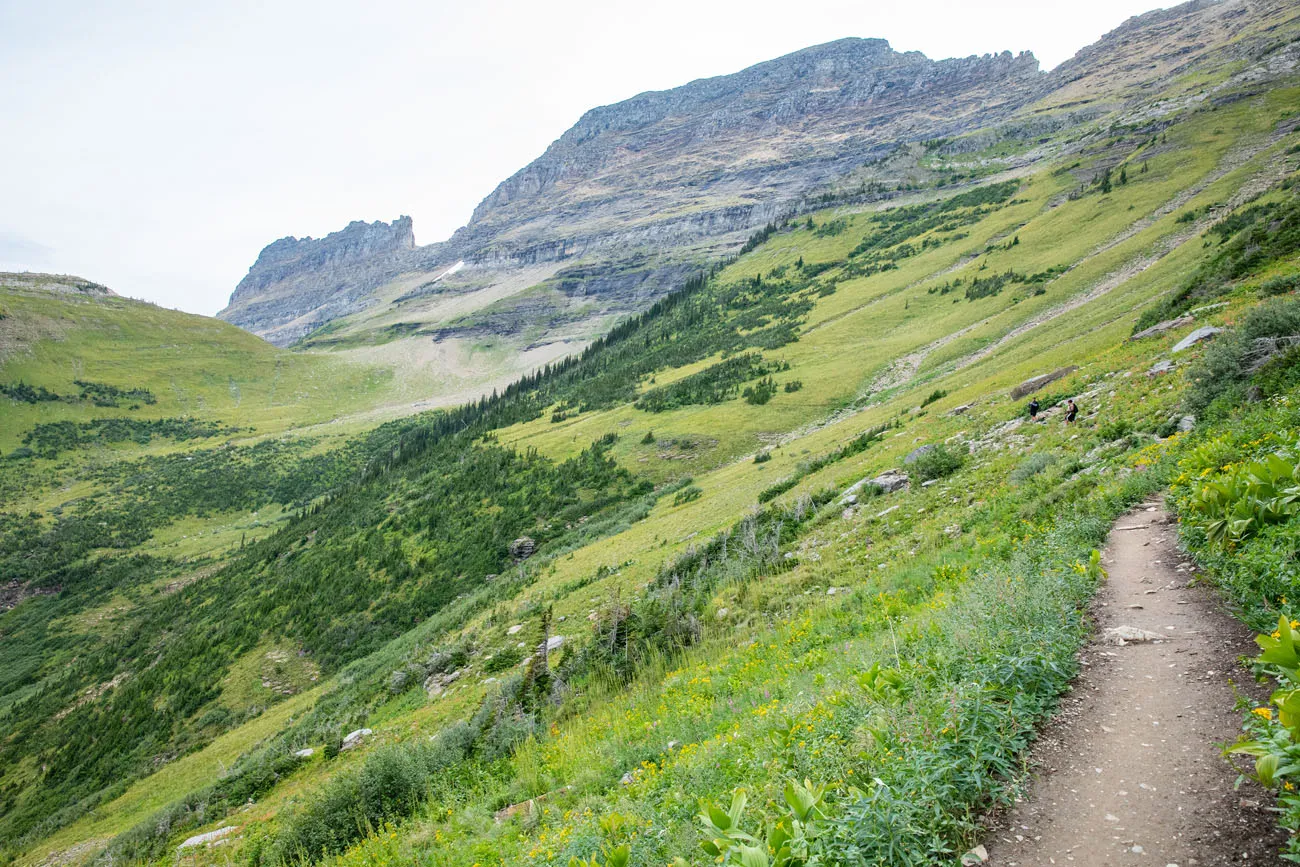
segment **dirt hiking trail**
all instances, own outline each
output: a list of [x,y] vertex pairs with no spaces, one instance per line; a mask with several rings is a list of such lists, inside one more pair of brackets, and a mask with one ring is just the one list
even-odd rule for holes
[[[991,866],[1016,867],[1131,865],[1138,867],[1215,867],[1219,865],[1280,865],[1277,853],[1285,838],[1269,811],[1273,797],[1251,781],[1234,790],[1237,774],[1220,755],[1220,744],[1234,741],[1241,729],[1232,686],[1258,699],[1266,696],[1238,660],[1257,651],[1248,629],[1227,614],[1213,589],[1196,581],[1192,560],[1176,547],[1176,524],[1159,502],[1147,502],[1120,519],[1112,530],[1102,561],[1109,574],[1092,607],[1097,632],[1081,655],[1082,670],[1055,719],[1033,750],[1035,777],[1024,799],[1003,816],[985,842]],[[1127,626],[1160,635],[1162,639],[1119,643],[1106,630]]]

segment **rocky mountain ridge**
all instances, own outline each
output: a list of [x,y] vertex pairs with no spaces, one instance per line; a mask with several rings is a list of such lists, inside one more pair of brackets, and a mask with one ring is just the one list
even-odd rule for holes
[[[836,196],[841,202],[883,197],[915,183],[934,184],[925,162],[933,155],[971,153],[1012,136],[1025,144],[1024,157],[986,166],[984,175],[1025,165],[1050,153],[1032,150],[1033,141],[1094,120],[1142,94],[1144,89],[1227,50],[1249,57],[1250,47],[1232,44],[1233,32],[1262,17],[1286,15],[1287,4],[1274,0],[1198,1],[1132,18],[1048,74],[1029,51],[934,61],[917,52],[895,52],[884,39],[850,38],[812,47],[729,74],[591,109],[534,161],[501,183],[476,207],[469,222],[445,242],[415,248],[408,217],[389,224],[355,224],[320,241],[283,239],[265,249],[220,316],[280,345],[288,345],[331,321],[373,343],[380,328],[447,338],[478,324],[461,322],[476,293],[485,312],[510,319],[514,297],[528,291],[528,321],[535,321],[540,293],[549,295],[558,320],[605,317],[638,309],[671,288],[671,282],[645,292],[647,260],[658,277],[676,276],[739,246],[756,228]],[[443,318],[443,299],[466,296],[455,322]],[[522,285],[521,270],[544,266],[542,283]],[[590,292],[574,286],[574,273],[595,281]],[[576,295],[584,300],[580,312],[570,302]]]

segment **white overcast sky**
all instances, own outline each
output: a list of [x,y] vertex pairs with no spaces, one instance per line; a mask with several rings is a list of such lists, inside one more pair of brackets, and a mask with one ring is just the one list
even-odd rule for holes
[[467,220],[474,206],[502,180],[534,158],[590,107],[732,71],[797,49],[847,36],[886,37],[896,50],[919,50],[934,58],[1031,49],[1048,69],[1132,15],[1156,6],[1160,0],[988,0],[888,0],[661,0],[624,3],[613,0],[493,0],[245,2],[0,0],[0,270],[36,270],[78,274],[127,295],[194,312],[217,312],[265,243],[286,235],[321,237],[355,219],[386,220],[410,213],[419,244],[441,240]]

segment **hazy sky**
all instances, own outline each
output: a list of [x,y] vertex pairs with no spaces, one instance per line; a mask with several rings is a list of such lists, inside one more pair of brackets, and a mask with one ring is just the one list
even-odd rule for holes
[[897,50],[919,50],[934,58],[1028,49],[1048,68],[1159,0],[1027,0],[896,2],[825,0],[661,0],[623,4],[615,0],[368,2],[179,2],[0,0],[0,270],[39,270],[78,274],[128,295],[195,312],[215,313],[266,243],[286,235],[321,237],[355,219],[386,220],[410,213],[419,244],[444,239],[496,184],[538,155],[588,108],[747,66],[803,47],[847,36],[886,37]]

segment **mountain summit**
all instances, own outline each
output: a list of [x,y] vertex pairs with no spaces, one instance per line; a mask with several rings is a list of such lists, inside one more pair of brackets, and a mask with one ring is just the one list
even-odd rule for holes
[[805,49],[740,71],[592,109],[534,161],[500,184],[475,210],[468,224],[445,243],[414,249],[409,217],[390,225],[356,223],[321,240],[284,238],[264,249],[219,316],[283,346],[329,321],[379,306],[374,290],[403,274],[424,275],[418,286],[461,259],[468,267],[460,280],[441,283],[436,294],[505,283],[519,292],[518,268],[549,264],[538,282],[557,275],[560,263],[583,264],[575,279],[563,280],[561,294],[597,300],[598,312],[622,312],[644,306],[707,254],[735,244],[809,191],[822,190],[906,142],[953,136],[1004,117],[1033,97],[1044,79],[1032,54],[1002,54],[934,61],[917,52],[895,52],[885,40],[849,38]]
[[301,342],[452,376],[449,388],[469,388],[462,364],[447,366],[447,357],[466,358],[485,346],[505,349],[521,369],[566,355],[605,331],[618,317],[643,309],[705,264],[735,252],[753,232],[773,221],[835,203],[860,206],[909,194],[912,190],[977,183],[1025,170],[1070,148],[1063,130],[1082,129],[1148,99],[1178,75],[1247,60],[1271,49],[1267,30],[1288,17],[1287,4],[1268,0],[1198,1],[1133,17],[1048,74],[1029,51],[933,61],[919,52],[897,52],[883,39],[845,38],[729,73],[589,110],[539,157],[502,182],[476,207],[468,223],[444,242],[415,247],[409,217],[389,225],[356,223],[321,240],[281,239],[266,248],[219,316],[282,346]]

